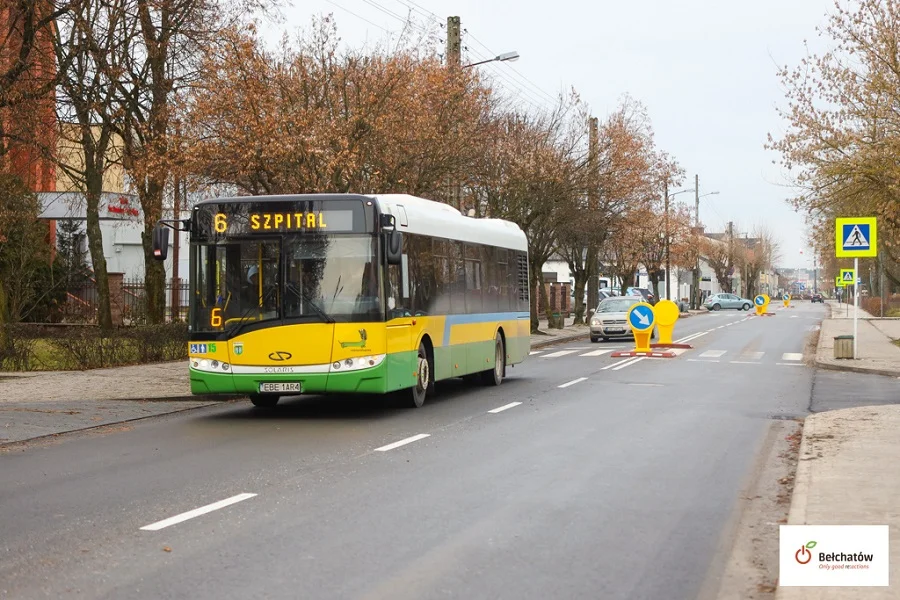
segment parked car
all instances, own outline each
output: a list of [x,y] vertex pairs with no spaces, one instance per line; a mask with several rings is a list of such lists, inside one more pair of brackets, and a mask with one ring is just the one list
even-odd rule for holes
[[812,303],[819,302],[824,304],[824,298],[822,294],[818,293],[816,293],[811,297],[811,301]]
[[[633,333],[627,321],[628,313],[632,306],[642,302],[642,296],[617,296],[602,300],[596,309],[591,309],[590,328],[590,340],[595,343],[601,340],[607,341],[611,338],[633,337]],[[651,339],[655,339],[655,330],[651,335]]]
[[722,293],[709,296],[704,303],[704,307],[710,311],[716,311],[724,309],[750,310],[753,305],[751,300],[727,293]]
[[625,296],[639,296],[643,298],[643,301],[648,303],[652,305],[656,304],[657,300],[654,294],[647,288],[630,287],[626,289]]

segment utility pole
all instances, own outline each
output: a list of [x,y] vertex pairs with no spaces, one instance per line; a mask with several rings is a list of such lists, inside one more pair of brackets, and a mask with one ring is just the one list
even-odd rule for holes
[[665,276],[666,298],[667,299],[671,300],[670,287],[670,243],[669,239],[670,235],[669,226],[669,205],[668,180],[666,179],[664,186],[664,193],[665,199],[664,203],[665,209],[665,264]]
[[461,63],[461,20],[459,16],[452,16],[447,18],[446,62],[448,66],[459,67]]
[[[699,309],[700,287],[701,276],[700,267],[700,246],[698,243],[697,248],[697,255],[693,279],[691,305],[694,310]],[[695,225],[696,235],[700,236],[699,203],[699,176],[695,173]]]
[[[459,16],[449,16],[447,20],[446,63],[449,69],[459,70],[461,64],[461,20]],[[461,213],[466,216],[467,212],[462,204],[461,183],[455,173],[448,181],[450,203],[456,206]]]
[[729,243],[728,250],[729,286],[728,293],[733,293],[733,280],[734,258],[734,251],[733,228],[733,222],[728,222],[728,231]]
[[[180,243],[180,229],[176,227],[174,231],[173,250],[172,257],[173,263],[171,300],[170,304],[171,308],[171,313],[170,320],[174,322],[180,319],[180,282],[179,265]],[[173,218],[180,220],[180,195],[182,187],[182,182],[180,177],[176,176],[174,181],[173,208]]]
[[[594,178],[597,174],[598,166],[599,130],[599,119],[592,116],[589,120],[589,154],[590,174],[588,192],[589,209],[593,217],[599,209],[598,189]],[[587,303],[592,308],[599,306],[599,271],[598,256],[599,250],[595,244],[588,242],[585,266],[588,277]]]

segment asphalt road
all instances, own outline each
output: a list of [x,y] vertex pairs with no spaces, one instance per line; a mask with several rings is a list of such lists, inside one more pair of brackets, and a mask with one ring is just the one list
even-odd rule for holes
[[[696,335],[693,349],[673,359],[618,360],[597,352],[626,344],[567,344],[537,352],[498,389],[451,382],[419,410],[394,409],[373,398],[300,398],[287,400],[274,411],[257,411],[247,403],[232,403],[0,454],[0,596],[7,598],[513,598],[692,599],[721,574],[721,551],[733,538],[734,509],[771,421],[817,410],[816,393],[830,393],[819,405],[853,402],[853,391],[841,391],[799,360],[806,339],[824,315],[824,308],[805,303],[767,319],[731,311],[688,318],[677,325],[675,339]],[[872,394],[887,396],[887,378],[867,378]],[[202,514],[165,520],[225,500]]]

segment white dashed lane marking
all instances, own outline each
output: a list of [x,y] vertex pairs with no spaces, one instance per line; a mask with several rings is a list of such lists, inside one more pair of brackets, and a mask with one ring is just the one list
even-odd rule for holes
[[521,405],[523,402],[513,402],[508,404],[488,411],[488,413],[496,414],[517,406]]
[[566,383],[558,386],[558,388],[566,388],[576,384],[587,380],[589,378],[585,377],[582,377]]
[[782,360],[787,361],[801,361],[803,357],[803,353],[784,353],[782,356]]
[[209,513],[226,507],[239,502],[255,497],[258,494],[252,493],[244,493],[189,511],[177,515],[140,528],[141,530],[156,531]]
[[375,451],[383,452],[395,449],[408,444],[430,437],[430,434],[417,434],[417,435],[406,438],[397,442],[380,447],[375,449]]
[[728,351],[720,350],[709,350],[700,354],[698,358],[719,358],[724,355]]

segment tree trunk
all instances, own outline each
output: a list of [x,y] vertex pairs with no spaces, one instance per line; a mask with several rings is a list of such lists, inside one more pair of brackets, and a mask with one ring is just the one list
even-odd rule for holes
[[153,324],[165,323],[165,268],[164,263],[154,258],[152,248],[152,234],[154,226],[162,216],[162,203],[163,187],[151,179],[147,184],[139,189],[139,194],[144,216],[144,229],[142,233],[142,244],[144,252],[144,278],[146,311],[148,323]]
[[543,287],[542,283],[542,275],[541,271],[543,263],[536,267],[533,259],[533,255],[529,254],[530,270],[530,292],[529,296],[531,305],[530,309],[531,331],[536,333],[539,329],[538,302],[538,289]]
[[651,286],[651,291],[656,299],[660,300],[659,292],[659,288],[660,278],[661,272],[656,270],[648,270],[648,275],[650,280]]
[[0,355],[6,352],[9,345],[9,335],[7,317],[7,302],[5,289],[2,281],[0,281]]
[[106,260],[104,254],[102,240],[102,232],[100,228],[99,209],[102,185],[102,175],[90,174],[86,179],[86,231],[98,298],[98,324],[101,330],[107,332],[113,329],[110,301],[110,294]]
[[545,315],[548,321],[548,329],[562,329],[562,322],[563,320],[561,311],[559,317],[554,317],[547,292],[547,287],[542,282],[539,286],[539,291],[541,303],[544,305],[545,311]]
[[594,308],[599,304],[599,295],[598,291],[599,285],[599,270],[598,249],[596,245],[590,244],[587,248],[587,255],[585,267],[587,281],[589,285],[587,292],[587,305]]
[[573,290],[575,302],[575,313],[574,324],[585,324],[585,311],[584,296],[587,280],[586,270],[574,270],[574,283]]

